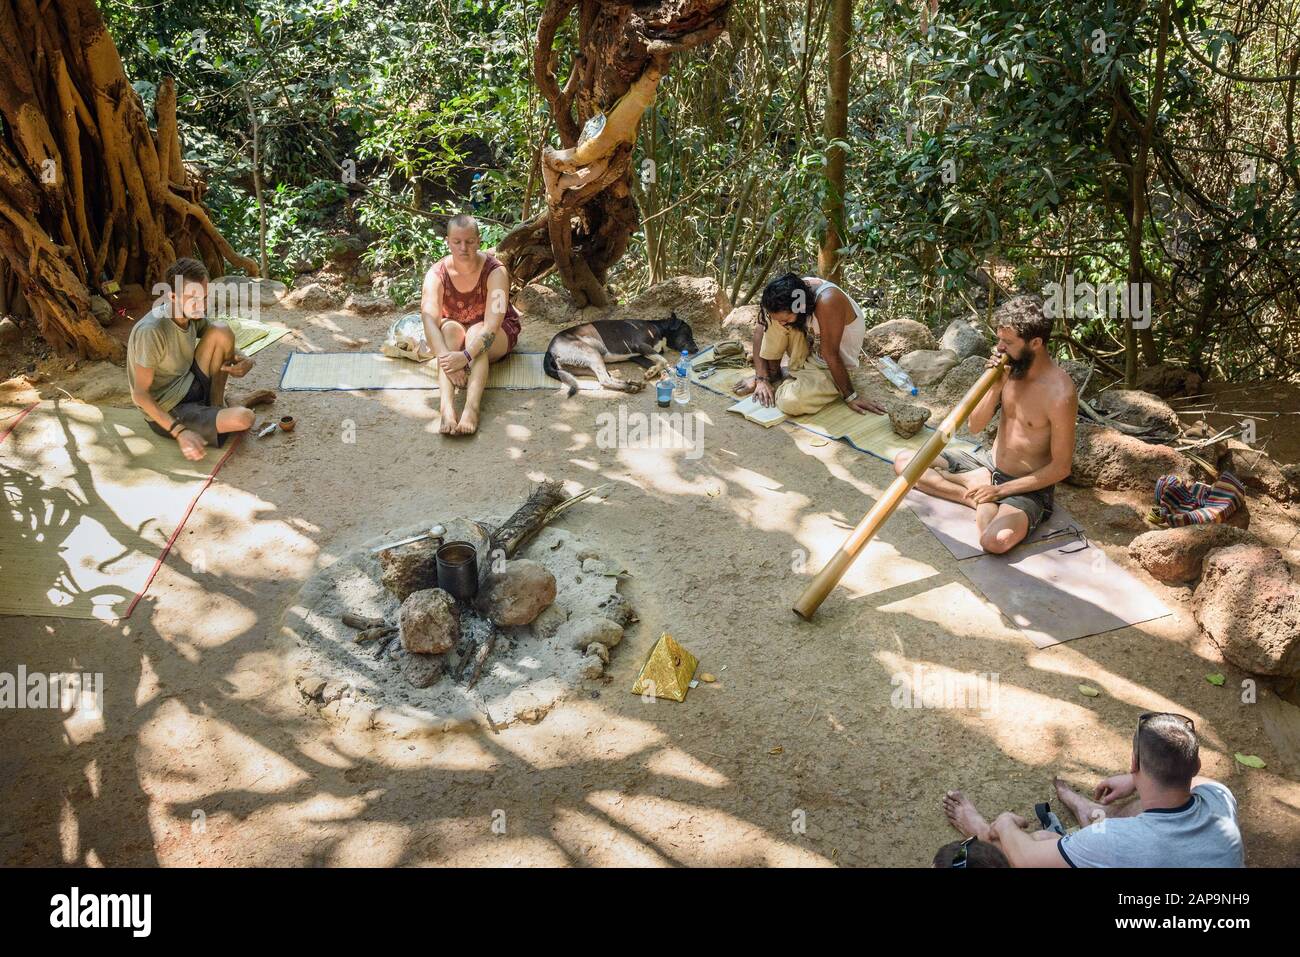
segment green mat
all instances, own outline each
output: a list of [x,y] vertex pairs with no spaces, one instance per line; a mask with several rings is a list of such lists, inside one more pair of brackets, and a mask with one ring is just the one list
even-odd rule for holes
[[236,348],[247,356],[251,356],[273,344],[293,330],[283,326],[273,326],[256,320],[219,317],[217,318],[230,326],[236,337]]

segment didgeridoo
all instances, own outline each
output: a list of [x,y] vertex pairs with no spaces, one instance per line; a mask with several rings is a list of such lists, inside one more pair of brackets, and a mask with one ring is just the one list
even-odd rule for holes
[[876,503],[851,532],[838,550],[807,586],[792,608],[801,619],[809,621],[861,551],[872,538],[924,472],[939,455],[976,406],[1001,375],[1007,359],[1006,354],[1001,354],[996,365],[986,370],[949,414]]

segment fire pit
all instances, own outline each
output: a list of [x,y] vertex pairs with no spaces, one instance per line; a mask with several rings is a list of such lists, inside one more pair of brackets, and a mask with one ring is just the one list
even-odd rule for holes
[[[285,615],[283,632],[297,641],[289,663],[306,708],[324,717],[357,720],[404,734],[502,726],[521,720],[540,720],[554,704],[602,676],[612,650],[636,616],[618,590],[620,566],[611,564],[566,531],[549,526],[517,540],[512,556],[507,559],[501,533],[510,531],[513,518],[497,528],[460,520],[445,523],[445,545],[428,535],[428,523],[381,537],[347,554],[311,579]],[[436,558],[454,544],[477,560],[447,566],[460,569],[458,583],[448,579]],[[424,534],[425,538],[383,551],[382,546]],[[470,581],[475,590],[466,598],[463,586]]]

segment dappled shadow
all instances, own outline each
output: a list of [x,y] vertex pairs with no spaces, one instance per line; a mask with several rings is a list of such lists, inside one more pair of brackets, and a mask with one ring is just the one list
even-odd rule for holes
[[[1038,652],[970,587],[947,552],[907,512],[894,516],[810,625],[787,610],[807,580],[892,476],[887,466],[835,445],[792,455],[783,429],[761,430],[724,413],[725,400],[700,396],[695,407],[707,415],[705,455],[693,460],[678,451],[599,447],[594,416],[617,407],[618,398],[488,392],[481,435],[460,441],[435,437],[435,394],[296,394],[279,402],[304,423],[288,440],[251,446],[229,462],[135,623],[114,626],[21,620],[21,633],[2,643],[6,660],[93,665],[96,642],[127,643],[105,680],[120,690],[107,704],[104,731],[66,743],[53,728],[25,745],[40,763],[14,776],[19,811],[0,840],[3,860],[18,863],[99,860],[108,863],[416,864],[421,863],[924,864],[948,836],[937,802],[944,789],[962,786],[990,813],[1047,799],[1049,777],[1059,769],[1081,786],[1121,768],[1136,715],[1147,708],[1180,710],[1197,718],[1207,764],[1243,796],[1243,823],[1252,863],[1295,861],[1298,837],[1257,826],[1253,801],[1285,805],[1289,825],[1300,798],[1246,797],[1229,761],[1248,734],[1249,717],[1226,696],[1205,694],[1208,664],[1180,646],[1176,630],[1125,629]],[[563,527],[628,566],[625,591],[641,618],[616,651],[607,677],[536,725],[407,740],[369,731],[345,714],[327,720],[292,699],[291,676],[280,673],[279,614],[312,571],[376,535],[444,516],[502,517],[531,481],[544,477],[611,485],[608,495],[565,513]],[[661,630],[675,634],[719,680],[691,690],[685,703],[647,702],[627,692],[639,664]],[[998,675],[997,709],[897,707],[892,693],[920,667],[921,673]],[[115,794],[134,805],[133,813],[114,820]],[[293,466],[299,459],[320,464],[313,482]],[[1103,696],[1082,699],[1076,687],[1085,677]],[[642,395],[628,406],[650,411],[654,398]]]

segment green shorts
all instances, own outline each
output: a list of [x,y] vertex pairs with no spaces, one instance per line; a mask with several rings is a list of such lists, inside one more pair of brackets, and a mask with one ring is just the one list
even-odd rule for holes
[[[997,469],[993,462],[991,451],[981,448],[970,452],[964,450],[946,451],[942,453],[949,473],[963,473],[982,468],[989,469],[993,485],[1001,485],[1016,478]],[[1054,507],[1054,485],[1045,488],[1000,499],[998,504],[1006,504],[1025,513],[1029,521],[1027,535],[1033,532],[1040,523],[1052,514]]]

